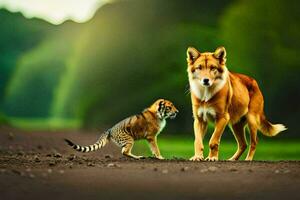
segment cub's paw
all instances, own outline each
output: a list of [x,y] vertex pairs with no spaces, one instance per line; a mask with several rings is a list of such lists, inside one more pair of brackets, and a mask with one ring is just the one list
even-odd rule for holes
[[204,159],[204,157],[202,156],[195,155],[188,160],[193,161],[203,161]]
[[204,160],[207,161],[218,161],[218,157],[214,156],[209,156]]
[[136,156],[135,159],[140,160],[141,159],[145,159],[147,157],[141,156]]

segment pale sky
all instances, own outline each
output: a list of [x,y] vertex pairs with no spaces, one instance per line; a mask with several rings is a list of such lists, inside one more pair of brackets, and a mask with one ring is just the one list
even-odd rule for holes
[[12,12],[22,12],[25,17],[30,18],[34,17],[41,18],[50,22],[54,24],[59,24],[69,19],[78,22],[84,22],[88,20],[93,16],[95,12],[100,6],[109,1],[110,0],[0,0],[0,8],[4,8],[3,7]]

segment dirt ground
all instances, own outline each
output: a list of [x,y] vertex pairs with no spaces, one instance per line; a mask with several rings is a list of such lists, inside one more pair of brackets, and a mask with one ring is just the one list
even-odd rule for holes
[[138,161],[124,158],[117,147],[111,144],[99,151],[87,154],[77,153],[64,144],[63,138],[69,138],[82,144],[89,144],[97,138],[96,132],[90,133],[83,133],[79,131],[57,132],[27,132],[6,128],[0,128],[0,200],[13,199],[78,199],[200,199],[283,199],[300,199],[300,161],[266,162],[262,161],[248,162],[228,162],[224,161],[214,162],[192,162],[180,159],[159,161],[151,158]]

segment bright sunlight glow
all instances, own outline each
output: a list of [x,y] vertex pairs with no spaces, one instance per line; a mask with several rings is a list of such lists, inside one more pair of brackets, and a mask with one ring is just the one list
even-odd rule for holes
[[50,22],[54,24],[59,24],[69,19],[79,23],[84,22],[90,19],[94,14],[99,7],[109,0],[0,0],[0,8],[4,8],[3,7],[12,12],[21,12],[25,17],[30,18],[34,17],[41,18]]

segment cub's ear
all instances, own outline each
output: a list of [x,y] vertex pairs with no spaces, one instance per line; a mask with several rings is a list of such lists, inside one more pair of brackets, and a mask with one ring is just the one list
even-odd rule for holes
[[214,55],[215,58],[219,59],[219,60],[221,64],[225,64],[226,60],[226,51],[224,47],[222,46],[220,47],[219,47],[215,50]]
[[158,99],[156,102],[156,103],[161,104],[166,100],[162,99]]
[[193,47],[189,47],[187,50],[187,61],[188,63],[192,63],[200,56],[200,52],[196,49]]

